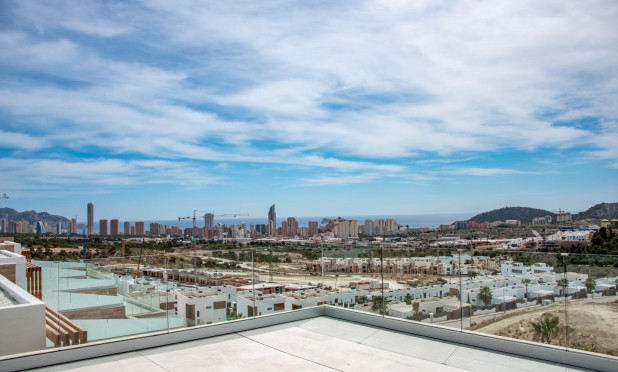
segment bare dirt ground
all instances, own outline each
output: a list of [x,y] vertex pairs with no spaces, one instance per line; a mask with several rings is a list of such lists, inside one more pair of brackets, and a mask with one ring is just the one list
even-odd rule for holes
[[[552,344],[618,356],[618,343],[615,338],[618,333],[618,303],[569,302],[567,308],[567,317],[565,321],[565,311],[563,303],[556,303],[538,308],[522,310],[511,316],[488,321],[478,324],[469,329],[479,332],[520,339],[541,342],[532,329],[531,323],[540,321],[545,316],[558,316],[560,320],[558,333],[552,340]],[[568,334],[568,340],[564,339]],[[564,325],[568,323],[568,328]]]

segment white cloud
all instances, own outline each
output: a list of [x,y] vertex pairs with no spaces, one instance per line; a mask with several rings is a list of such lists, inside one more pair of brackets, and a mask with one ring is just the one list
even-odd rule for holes
[[110,187],[145,184],[171,183],[187,187],[203,186],[223,182],[223,177],[216,175],[210,175],[206,167],[177,162],[158,160],[139,160],[99,159],[72,161],[68,161],[60,159],[30,159],[0,158],[0,173],[9,185],[17,185],[21,188],[28,189],[37,189],[43,186],[67,189],[90,187],[106,189]]
[[4,131],[0,129],[0,148],[14,148],[28,150],[36,150],[41,149],[47,147],[47,141],[42,138],[18,132],[14,132]]
[[362,173],[364,174],[344,175],[330,175],[320,176],[312,178],[303,178],[302,180],[305,186],[315,186],[338,185],[360,184],[365,183],[369,183],[374,182],[381,178],[384,175],[377,173]]
[[525,171],[512,169],[496,168],[458,168],[446,169],[435,171],[431,171],[427,173],[433,173],[453,175],[468,176],[490,176],[501,175],[534,174],[540,174],[537,172]]
[[[15,18],[23,27],[0,32],[0,48],[7,52],[0,64],[13,70],[52,77],[35,83],[16,73],[0,89],[0,106],[16,122],[2,127],[0,146],[33,150],[55,145],[81,150],[93,147],[112,155],[128,153],[180,161],[184,159],[230,162],[258,162],[334,169],[345,174],[305,180],[315,184],[371,182],[398,174],[404,180],[412,157],[428,154],[449,155],[494,151],[591,146],[590,155],[613,164],[618,158],[616,151],[618,74],[614,63],[618,58],[618,4],[609,0],[588,4],[576,2],[431,2],[362,1],[351,4],[329,3],[237,3],[152,1],[139,4],[96,3],[92,6],[75,6],[71,3],[24,2],[17,7]],[[442,174],[485,176],[528,173],[511,169],[471,167],[438,171]],[[553,120],[575,120],[585,117],[600,118],[600,128],[555,126]],[[92,36],[122,43],[105,49],[83,39]],[[115,183],[130,182],[133,178],[123,174]]]

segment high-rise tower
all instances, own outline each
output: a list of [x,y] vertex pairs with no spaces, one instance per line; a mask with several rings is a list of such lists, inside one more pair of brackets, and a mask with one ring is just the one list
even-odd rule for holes
[[107,219],[101,219],[100,222],[99,234],[103,236],[109,235],[109,231],[108,228],[109,224]]
[[87,223],[88,235],[92,235],[94,232],[94,208],[93,203],[88,203],[87,208]]
[[115,235],[119,235],[119,220],[117,219],[112,219],[110,222],[110,235],[117,236]]
[[207,228],[207,230],[212,230],[214,226],[214,214],[212,213],[206,213],[204,217],[205,219],[205,228]]
[[275,204],[273,204],[270,208],[268,214],[269,229],[270,235],[275,235],[277,226],[276,219]]

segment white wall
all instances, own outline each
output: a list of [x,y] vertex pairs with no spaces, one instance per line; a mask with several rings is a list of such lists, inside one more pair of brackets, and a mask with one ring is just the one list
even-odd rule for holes
[[14,253],[3,249],[0,253],[0,265],[15,265],[15,281],[18,286],[24,289],[27,289],[26,272],[26,257],[18,253]]
[[45,321],[45,304],[22,289],[7,279],[0,275],[0,287],[3,291],[16,300],[18,304],[10,306],[0,307],[0,347],[0,356],[26,352],[43,349],[46,347]]

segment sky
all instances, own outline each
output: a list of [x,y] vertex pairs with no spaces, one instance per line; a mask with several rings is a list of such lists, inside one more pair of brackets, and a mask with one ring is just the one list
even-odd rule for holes
[[603,1],[295,1],[2,1],[0,9],[0,191],[10,198],[0,200],[0,207],[48,212],[85,220],[87,202],[95,204],[95,218],[130,220],[174,218],[192,214],[193,209],[223,213],[247,213],[252,217],[266,217],[269,205],[276,203],[278,216],[386,215],[440,213],[477,213],[507,206],[526,206],[551,210],[582,211],[597,203],[618,201],[618,1]]

